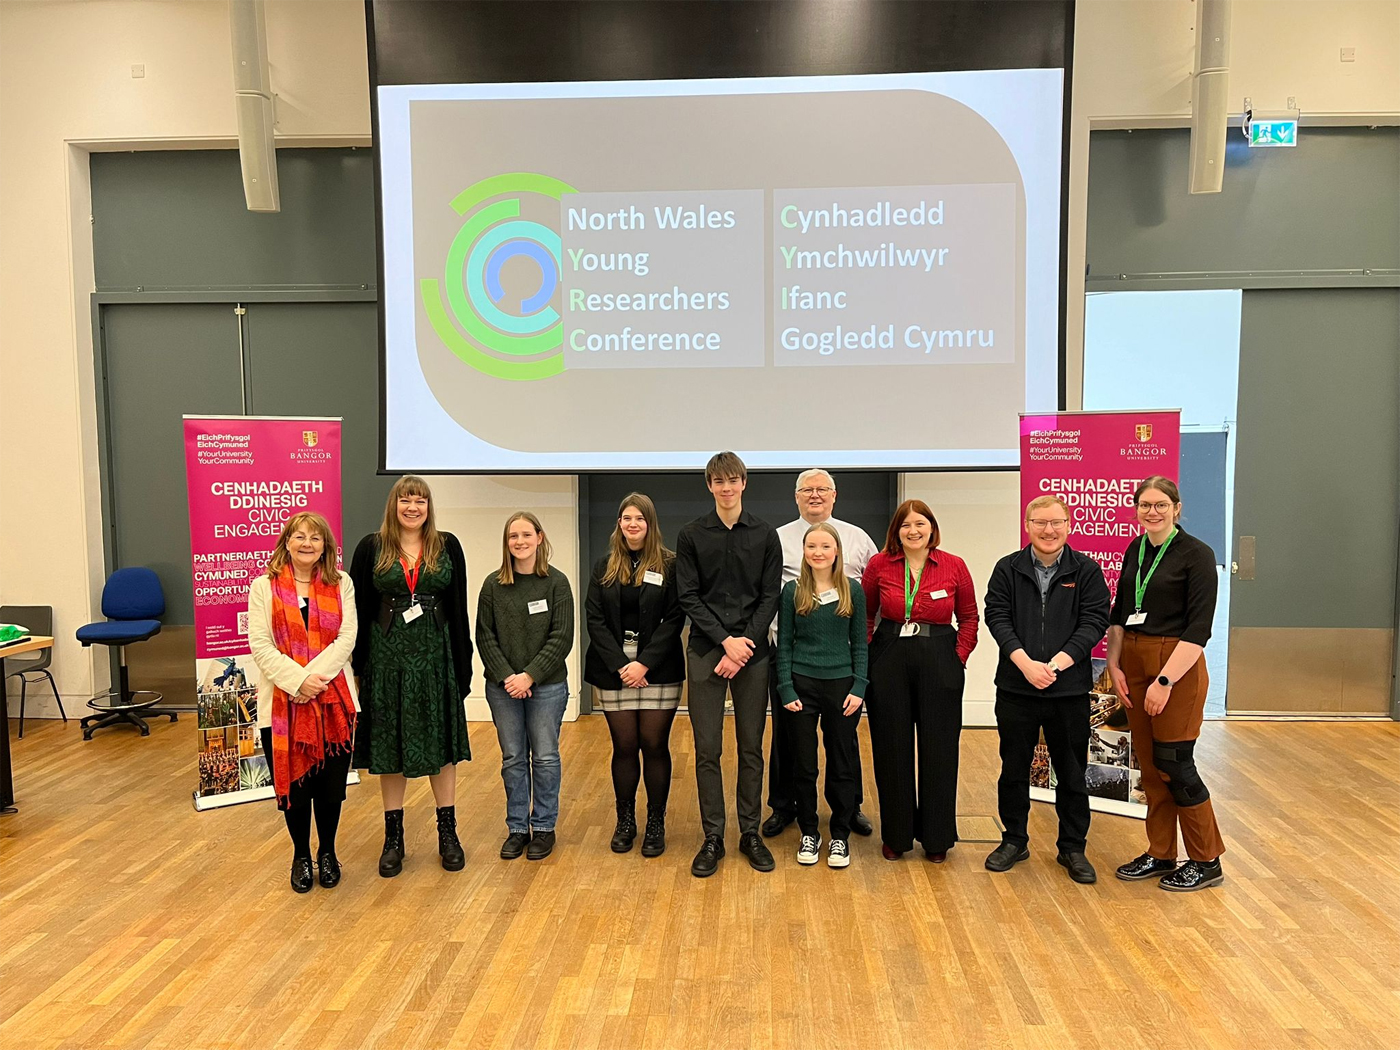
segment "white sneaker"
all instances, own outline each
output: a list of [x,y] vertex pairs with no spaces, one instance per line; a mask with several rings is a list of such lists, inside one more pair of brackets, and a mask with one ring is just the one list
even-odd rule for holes
[[844,868],[850,865],[850,857],[848,844],[847,840],[833,839],[830,843],[828,853],[828,865],[832,868]]
[[807,865],[817,864],[820,856],[821,842],[821,835],[803,835],[797,853],[797,859],[800,864]]

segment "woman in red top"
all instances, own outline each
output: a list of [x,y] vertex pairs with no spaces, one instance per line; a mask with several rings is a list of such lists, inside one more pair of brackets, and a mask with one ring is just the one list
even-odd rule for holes
[[941,864],[957,839],[956,801],[965,663],[977,642],[978,614],[972,580],[963,559],[938,549],[941,534],[931,509],[921,500],[907,500],[898,508],[890,524],[883,550],[872,558],[863,575],[868,630],[871,634],[869,715],[875,775],[879,793],[882,852],[886,859],[895,860],[920,840],[929,859]]

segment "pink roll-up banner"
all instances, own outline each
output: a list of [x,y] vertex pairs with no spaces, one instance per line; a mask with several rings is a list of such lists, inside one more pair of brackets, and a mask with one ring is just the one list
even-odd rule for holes
[[198,781],[193,798],[198,810],[274,797],[270,765],[260,746],[257,697],[259,672],[250,655],[248,639],[248,593],[251,582],[264,572],[285,522],[296,513],[310,510],[324,516],[341,545],[341,418],[230,416],[184,416],[184,427],[191,541],[198,718]]
[[[1039,495],[1054,495],[1065,501],[1072,512],[1068,546],[1095,559],[1102,566],[1111,594],[1116,595],[1126,549],[1141,533],[1134,505],[1134,489],[1142,479],[1156,474],[1177,480],[1180,461],[1180,410],[1129,410],[1125,411],[1022,414],[1020,421],[1020,471],[1022,508]],[[1091,740],[1086,776],[1092,809],[1145,818],[1146,801],[1130,738],[1107,679],[1103,642],[1094,651],[1095,686],[1091,698]],[[1054,800],[1055,776],[1042,742],[1033,761],[1031,797],[1043,801]]]

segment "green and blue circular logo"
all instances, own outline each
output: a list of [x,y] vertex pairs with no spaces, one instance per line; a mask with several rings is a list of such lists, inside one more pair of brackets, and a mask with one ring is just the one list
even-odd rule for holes
[[[487,375],[510,380],[537,380],[564,371],[562,322],[551,302],[560,282],[562,251],[559,230],[521,218],[522,200],[533,194],[556,201],[575,189],[554,177],[520,171],[484,179],[465,189],[450,202],[454,211],[465,218],[448,250],[443,280],[423,279],[419,288],[431,327],[446,346],[462,361]],[[538,272],[538,283],[522,295],[518,280],[510,292],[502,276],[507,263],[517,259],[528,260]]]

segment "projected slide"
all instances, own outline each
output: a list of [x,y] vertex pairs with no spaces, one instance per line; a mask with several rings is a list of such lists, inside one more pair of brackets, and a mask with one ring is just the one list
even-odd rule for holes
[[695,468],[720,447],[736,449],[752,467],[910,468],[1015,464],[1018,412],[1056,409],[1062,76],[1058,69],[747,80],[379,87],[384,258],[386,466],[390,469],[495,471]]

